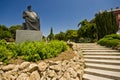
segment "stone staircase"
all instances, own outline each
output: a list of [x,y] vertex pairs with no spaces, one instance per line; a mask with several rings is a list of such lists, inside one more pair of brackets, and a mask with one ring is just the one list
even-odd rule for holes
[[98,45],[95,43],[82,43],[80,44],[79,45],[84,55],[85,65],[86,68],[84,70],[83,80],[120,80],[120,52],[116,51],[118,50],[113,50],[110,48],[109,48],[102,46]]

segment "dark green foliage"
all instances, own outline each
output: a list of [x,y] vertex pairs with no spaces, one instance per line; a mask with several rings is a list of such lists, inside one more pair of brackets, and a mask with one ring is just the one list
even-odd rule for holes
[[0,40],[3,39],[7,39],[12,37],[12,35],[9,31],[7,27],[3,25],[0,25]]
[[60,40],[65,40],[65,33],[63,32],[59,32],[61,33],[55,34],[55,39]]
[[52,27],[51,28],[49,36],[48,34],[48,38],[51,42],[51,40],[54,40],[54,35]]
[[20,25],[16,25],[12,26],[9,28],[5,27],[7,26],[1,25],[0,26],[0,40],[4,39],[8,41],[10,41],[10,39],[15,39],[16,31],[17,30],[22,29],[22,26]]
[[65,41],[69,40],[75,42],[76,42],[78,37],[77,30],[68,30],[65,32],[61,32],[55,35],[55,39],[58,40],[63,40]]
[[98,41],[98,44],[105,46],[112,47],[116,47],[114,46],[120,45],[120,35],[116,34],[110,34],[112,35],[107,35],[103,38]]
[[0,25],[0,30],[8,31],[7,30],[9,29],[4,25]]
[[21,30],[22,29],[22,25],[14,25],[10,27],[9,30],[15,40],[16,33],[16,30]]
[[78,30],[67,30],[65,36],[67,41],[68,40],[76,42],[74,41],[76,41],[78,36],[77,31]]
[[9,61],[11,58],[16,58],[20,56],[22,59],[29,61],[37,61],[41,59],[43,59],[55,57],[60,53],[66,50],[67,50],[68,46],[67,45],[64,41],[50,41],[49,43],[43,42],[31,42],[27,41],[19,44],[9,44],[4,40],[0,40],[0,61],[5,62]]
[[102,39],[105,35],[112,34],[116,33],[118,29],[116,21],[116,18],[114,14],[112,13],[114,12],[102,12],[104,13],[100,13],[96,14],[95,19],[94,19],[90,22],[89,23],[86,19],[82,21],[78,24],[78,27],[80,27],[78,31],[78,35],[80,42],[81,40],[84,41],[84,39],[86,43],[86,39],[89,39],[89,42],[94,42],[100,39],[101,37]]
[[104,13],[100,13],[96,14],[95,21],[97,28],[98,39],[103,38],[105,35],[112,34],[116,33],[118,29],[116,21],[116,18],[114,14],[112,13],[114,12],[102,12]]
[[96,25],[95,23],[89,23],[86,19],[82,21],[77,25],[80,27],[78,31],[78,36],[80,41],[82,39],[83,40],[82,43],[85,39],[85,42],[88,41],[86,39],[89,39],[91,43],[92,41],[93,43],[96,38],[97,38],[97,34]]

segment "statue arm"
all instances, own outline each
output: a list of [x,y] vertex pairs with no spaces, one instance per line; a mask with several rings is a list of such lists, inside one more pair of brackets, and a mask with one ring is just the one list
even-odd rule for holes
[[28,17],[25,11],[23,11],[23,18],[26,19],[24,18]]

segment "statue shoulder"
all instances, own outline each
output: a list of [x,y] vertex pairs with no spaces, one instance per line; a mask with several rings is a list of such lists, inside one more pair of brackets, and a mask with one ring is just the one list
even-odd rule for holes
[[23,18],[27,17],[27,12],[25,11],[23,11]]
[[26,14],[27,12],[28,11],[23,11],[23,14]]
[[25,17],[29,15],[30,12],[28,11],[23,11],[23,16],[25,16]]

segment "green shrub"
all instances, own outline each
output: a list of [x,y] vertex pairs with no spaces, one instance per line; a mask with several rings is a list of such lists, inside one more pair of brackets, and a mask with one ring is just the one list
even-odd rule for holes
[[62,41],[52,41],[48,43],[42,42],[31,42],[27,41],[27,42],[22,43],[18,45],[18,50],[15,52],[18,52],[18,56],[20,56],[24,55],[23,58],[28,61],[36,61],[40,59],[52,58],[53,57],[57,56],[57,54],[58,54],[66,50],[67,50],[68,47],[66,43]]
[[9,59],[13,58],[12,57],[12,51],[8,49],[7,48],[7,42],[4,40],[0,40],[0,62],[8,63]]
[[103,38],[98,41],[98,44],[105,46],[112,47],[114,47],[120,44],[120,35],[116,34],[110,34],[112,35],[107,35]]
[[7,46],[2,46],[1,44],[0,49],[0,62],[8,63],[9,59],[13,58],[12,57],[12,52],[5,47]]
[[24,60],[31,61],[37,61],[41,59],[43,59],[55,57],[60,53],[68,49],[68,48],[67,44],[63,41],[52,41],[48,43],[44,42],[34,42],[34,41],[32,42],[28,41],[18,44],[9,44],[4,40],[0,40],[0,61],[5,62],[9,61],[9,59],[14,58],[18,58],[16,57],[21,56]]
[[7,43],[6,40],[0,40],[0,46],[6,46]]
[[41,56],[41,59],[50,58],[55,57],[60,53],[68,49],[68,48],[67,44],[63,41],[59,41],[55,40],[56,41],[51,41],[50,43],[46,44],[47,45],[43,47],[45,48],[42,49],[43,56]]
[[[16,51],[18,56],[23,56],[23,60],[24,59],[28,61],[36,61],[40,59],[40,57],[38,53],[39,51],[38,50],[42,45],[40,47],[40,42],[31,42],[27,41],[25,42],[24,42],[20,44],[17,45],[17,47]],[[38,44],[39,44],[39,45],[38,46]]]

